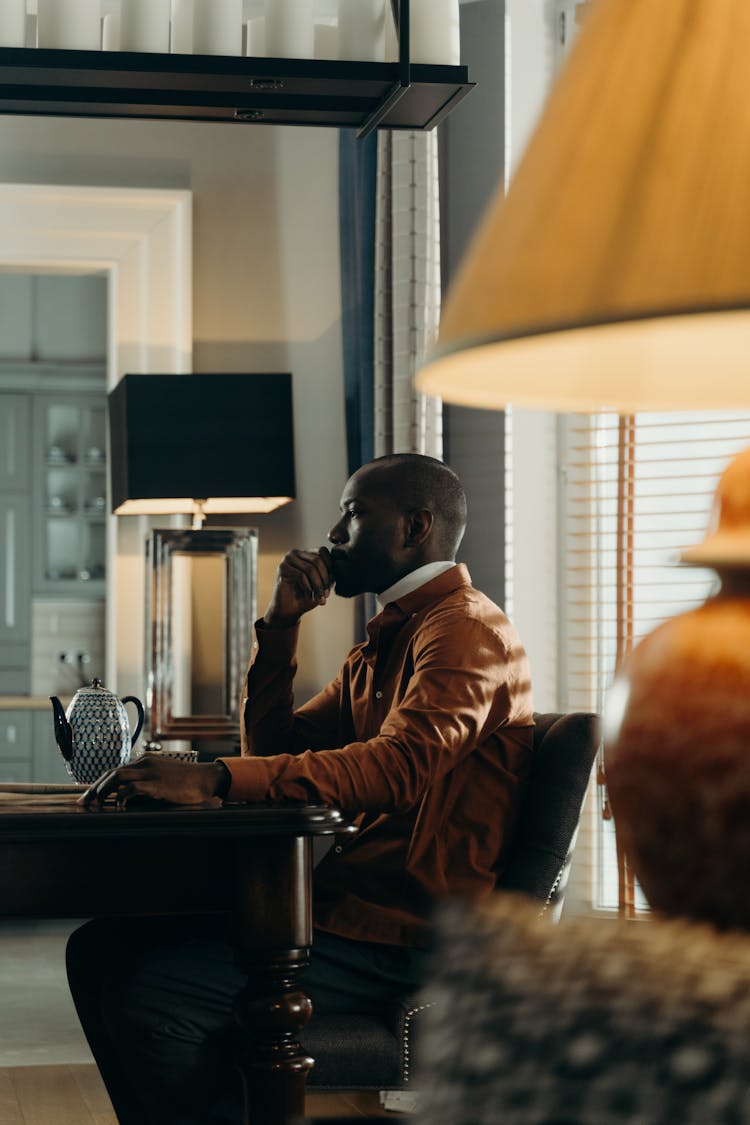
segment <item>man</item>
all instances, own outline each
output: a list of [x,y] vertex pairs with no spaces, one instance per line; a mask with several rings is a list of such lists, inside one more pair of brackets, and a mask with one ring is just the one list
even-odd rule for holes
[[[144,760],[106,774],[82,798],[89,805],[114,794],[121,803],[140,796],[191,804],[219,795],[234,801],[292,798],[338,806],[357,820],[359,833],[327,854],[314,872],[314,956],[303,984],[318,1011],[368,1011],[420,986],[433,904],[443,896],[479,897],[491,892],[511,839],[530,762],[533,720],[528,662],[515,630],[500,609],[471,586],[467,569],[454,561],[466,522],[466,500],[457,476],[438,460],[414,454],[395,454],[370,463],[353,474],[342,494],[340,518],[329,533],[330,548],[291,551],[281,562],[268,608],[259,623],[242,706],[242,757],[201,764]],[[231,1001],[241,984],[227,945],[212,935],[175,947],[174,931],[147,920],[135,931],[118,926],[118,942],[139,955],[126,963],[111,950],[112,926],[93,922],[72,937],[68,952],[69,978],[78,1010],[121,1122],[238,1121],[239,1094],[228,1074],[226,1043]],[[368,625],[368,640],[352,649],[337,679],[295,712],[292,699],[300,618],[325,604],[333,589],[341,597],[374,591],[383,609]],[[126,1072],[136,1062],[140,1067],[138,1093]]]

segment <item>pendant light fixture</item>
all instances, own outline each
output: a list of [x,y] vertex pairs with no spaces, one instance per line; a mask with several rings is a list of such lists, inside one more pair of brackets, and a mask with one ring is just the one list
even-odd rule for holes
[[496,408],[509,404],[553,410],[731,408],[749,401],[750,370],[750,107],[746,86],[750,49],[750,5],[735,0],[594,0],[507,195],[500,186],[446,300],[436,350],[417,376],[417,388],[455,403]]

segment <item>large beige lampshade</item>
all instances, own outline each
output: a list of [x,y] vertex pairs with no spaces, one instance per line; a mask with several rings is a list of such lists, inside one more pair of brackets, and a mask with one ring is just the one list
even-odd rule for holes
[[417,377],[417,388],[455,403],[500,408],[508,404],[558,410],[720,409],[750,403],[750,0],[595,0],[506,197],[500,189],[476,235],[444,307],[438,346]]

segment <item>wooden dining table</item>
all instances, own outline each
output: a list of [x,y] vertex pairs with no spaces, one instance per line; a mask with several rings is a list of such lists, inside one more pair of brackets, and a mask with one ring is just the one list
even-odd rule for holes
[[111,803],[88,809],[77,803],[83,786],[0,785],[0,916],[8,918],[84,918],[109,915],[221,913],[232,917],[236,959],[248,981],[234,1003],[238,1025],[236,1059],[245,1088],[245,1119],[248,1125],[282,1125],[304,1115],[305,1078],[315,1062],[301,1048],[298,1037],[312,1009],[296,978],[309,962],[312,937],[312,839],[354,831],[336,808],[296,804],[223,805],[218,801],[190,807],[151,803],[121,809]]

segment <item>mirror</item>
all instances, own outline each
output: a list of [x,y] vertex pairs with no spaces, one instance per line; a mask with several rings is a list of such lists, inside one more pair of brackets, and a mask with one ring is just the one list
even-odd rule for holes
[[146,586],[146,735],[153,741],[185,740],[205,751],[215,742],[238,742],[239,700],[252,639],[252,624],[256,618],[257,538],[256,530],[204,529],[171,531],[158,529],[152,532],[147,551],[148,567]]
[[[0,260],[14,273],[95,276],[105,285],[106,333],[102,370],[103,391],[111,389],[125,372],[170,370],[181,374],[191,369],[192,324],[190,252],[191,242],[191,195],[188,191],[131,188],[53,187],[48,185],[0,184]],[[110,690],[142,695],[144,544],[149,528],[147,519],[114,519],[107,505],[99,546],[104,546],[104,575],[94,581],[101,581],[104,643],[104,682]],[[85,451],[101,447],[92,414]],[[18,561],[14,573],[19,583],[27,577],[28,559]],[[30,647],[30,619],[25,640],[17,629],[13,645]],[[30,536],[26,549],[37,567],[41,557]],[[72,336],[80,332],[73,310],[67,310]],[[70,434],[71,419],[58,419],[62,433]],[[100,503],[102,493],[94,491],[83,498]],[[60,635],[69,626],[63,621],[58,621]],[[16,527],[19,547],[23,529]],[[65,545],[72,552],[70,537]],[[81,416],[82,433],[86,424]]]

